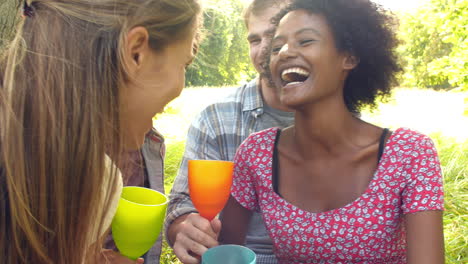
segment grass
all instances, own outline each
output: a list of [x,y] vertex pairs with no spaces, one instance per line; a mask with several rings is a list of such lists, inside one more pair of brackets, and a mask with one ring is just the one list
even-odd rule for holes
[[468,141],[461,143],[445,138],[440,135],[434,135],[433,138],[438,149],[444,175],[445,208],[444,221],[444,226],[446,253],[446,263],[468,263]]
[[[468,92],[452,91],[448,92],[427,90],[409,89],[397,89],[392,98],[387,102],[382,104],[374,111],[367,110],[362,112],[362,118],[377,125],[393,128],[403,126],[418,130],[430,136],[434,141],[438,150],[444,176],[445,205],[444,224],[446,255],[446,264],[468,263]],[[165,112],[155,119],[155,127],[166,136],[167,150],[165,168],[165,180],[166,194],[170,191],[182,157],[187,129],[191,121],[197,113],[210,103],[216,101],[230,92],[233,88],[188,88],[183,91],[182,96],[170,103]],[[180,264],[170,248],[164,243],[161,264]]]

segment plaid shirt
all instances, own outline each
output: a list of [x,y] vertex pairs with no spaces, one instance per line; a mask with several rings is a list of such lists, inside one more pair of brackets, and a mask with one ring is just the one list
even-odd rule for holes
[[[170,201],[168,207],[165,225],[166,233],[171,223],[180,216],[190,213],[197,212],[192,203],[189,196],[188,186],[187,167],[188,160],[195,159],[233,160],[238,147],[250,134],[267,128],[265,122],[261,120],[265,110],[263,100],[258,87],[258,78],[240,87],[231,95],[225,98],[223,101],[210,105],[199,114],[192,123],[189,129],[186,144],[185,151],[180,168],[170,195]],[[292,112],[287,121],[288,125],[292,125],[293,120]],[[269,253],[273,260],[264,263],[276,263],[274,256]],[[269,245],[260,245],[260,247],[269,248],[271,244]],[[246,241],[249,245],[249,230]],[[280,126],[282,125],[273,123],[271,126]],[[258,258],[257,262],[261,263]]]
[[[145,141],[140,151],[143,158],[142,164],[145,171],[146,177],[144,185],[159,192],[165,193],[164,188],[164,165],[165,149],[164,138],[154,128],[148,132],[145,138]],[[144,255],[145,263],[151,264],[152,263],[160,263],[160,257],[162,246],[162,231],[156,242],[150,250]]]

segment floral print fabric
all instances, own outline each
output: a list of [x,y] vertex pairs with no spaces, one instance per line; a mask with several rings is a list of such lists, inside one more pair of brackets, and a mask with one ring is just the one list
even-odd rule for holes
[[272,165],[274,144],[278,128],[272,128],[250,135],[239,148],[235,158],[235,170],[231,195],[245,208],[261,212],[269,233],[273,241],[275,253],[281,263],[405,263],[405,232],[402,220],[404,214],[430,210],[443,210],[443,195],[441,170],[436,150],[431,139],[426,136],[408,129],[401,128],[396,130],[388,140],[377,169],[367,189],[360,197],[343,207],[324,212],[314,213],[302,210],[289,203],[272,190]]

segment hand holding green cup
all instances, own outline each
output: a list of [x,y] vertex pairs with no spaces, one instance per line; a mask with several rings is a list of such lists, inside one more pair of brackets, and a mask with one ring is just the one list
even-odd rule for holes
[[146,253],[153,245],[156,241],[161,231],[165,217],[168,200],[167,196],[161,193],[151,189],[140,187],[128,186],[123,188],[117,211],[112,222],[112,235],[116,245],[122,255],[134,260]]

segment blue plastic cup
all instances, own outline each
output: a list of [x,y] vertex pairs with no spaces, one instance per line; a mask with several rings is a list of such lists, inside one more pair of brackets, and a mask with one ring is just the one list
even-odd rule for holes
[[237,245],[223,245],[214,247],[207,250],[202,256],[202,264],[256,264],[256,256],[254,252],[248,248],[243,246]]

